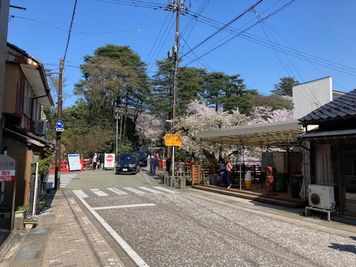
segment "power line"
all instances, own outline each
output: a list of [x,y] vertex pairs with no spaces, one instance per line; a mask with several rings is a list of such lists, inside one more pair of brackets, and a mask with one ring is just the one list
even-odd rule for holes
[[239,19],[256,7],[259,4],[264,0],[259,0],[254,4],[250,6],[250,7],[234,18],[222,27],[210,35],[205,39],[199,43],[183,55],[182,54],[182,58],[190,53],[205,43],[217,34],[222,31],[228,27],[237,20]]
[[[185,31],[187,31],[189,32],[185,35],[187,36],[186,39],[189,40],[189,38],[194,28],[197,23],[197,21],[195,20],[190,20],[190,24],[189,22],[186,26],[182,31],[182,36]],[[208,5],[210,1],[211,0],[203,0],[200,7],[196,13],[196,14],[201,15],[204,10]],[[190,30],[189,28],[190,26]]]
[[[168,35],[170,30],[174,25],[174,18],[169,16],[172,14],[168,13],[165,21],[161,28],[161,29],[152,48],[153,52],[151,56],[147,62],[149,64],[151,64],[152,60],[156,57],[159,52],[160,51],[167,40]],[[162,30],[163,30],[163,34],[161,35]]]
[[[101,35],[114,34],[122,32],[139,31],[144,28],[145,28],[150,25],[146,25],[146,26],[129,29],[123,30],[119,30],[104,32],[94,32],[76,31],[72,31],[73,34],[77,34],[94,35]],[[44,26],[61,31],[67,32],[70,30],[53,25],[50,24],[46,22],[31,18],[20,16],[16,16],[12,15],[9,17],[17,19],[21,19],[44,25]]]
[[[236,33],[237,36],[254,42],[260,45],[267,47],[271,49],[274,48],[282,52],[301,59],[309,62],[317,64],[343,72],[347,73],[353,75],[356,69],[336,62],[318,57],[301,51],[296,49],[292,48],[270,41],[264,39],[254,35],[246,33],[248,29],[253,27],[259,23],[257,22],[252,25],[248,28],[244,30],[240,31],[238,29],[230,27],[226,29],[229,33]],[[187,15],[200,22],[206,24],[215,28],[219,28],[222,24],[222,23],[204,16],[198,16],[191,12]],[[292,4],[295,1],[290,1],[279,9],[275,11],[267,16],[263,18],[263,20],[275,14],[282,9]]]
[[74,20],[77,4],[77,0],[75,0],[72,14],[70,25],[68,33],[68,36],[66,45],[64,54],[63,58],[63,62],[64,64],[67,54],[70,41],[71,33]]
[[141,1],[131,1],[113,0],[97,0],[95,1],[106,3],[108,3],[120,5],[124,5],[128,6],[139,7],[153,9],[157,10],[158,9],[165,9],[165,5],[161,4],[162,3],[157,3]]
[[[277,43],[272,42],[245,32],[255,26],[261,22],[257,22],[241,31],[237,31],[237,29],[231,28],[226,29],[231,33],[234,33],[234,35],[206,52],[195,59],[186,64],[185,66],[190,64],[220,47],[238,36],[245,39],[249,40],[266,47],[271,48],[273,47],[284,53],[288,54],[306,61],[313,63],[322,65],[332,69],[346,73],[352,75],[356,75],[356,69],[330,60],[325,59],[294,49],[288,47]],[[272,16],[276,14],[297,0],[292,0],[287,3],[278,9],[266,16],[262,18],[262,21],[267,19]],[[208,19],[201,20],[196,16],[191,16],[203,23],[206,23],[211,26],[216,28],[219,26],[215,25],[220,23],[208,18]],[[187,15],[190,16],[189,12]]]

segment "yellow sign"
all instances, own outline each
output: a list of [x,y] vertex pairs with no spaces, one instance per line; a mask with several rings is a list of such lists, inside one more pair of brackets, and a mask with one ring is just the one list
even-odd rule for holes
[[165,142],[165,146],[175,146],[179,147],[182,146],[182,137],[181,135],[177,133],[173,134],[169,134],[167,133],[164,137]]

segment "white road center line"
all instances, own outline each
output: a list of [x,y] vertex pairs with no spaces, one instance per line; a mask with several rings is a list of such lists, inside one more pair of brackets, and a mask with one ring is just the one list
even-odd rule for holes
[[140,188],[140,189],[153,193],[164,193],[161,191],[155,190],[155,189],[143,186],[138,188]]
[[88,198],[88,195],[86,194],[81,190],[73,190],[74,194],[75,194],[79,197],[86,198]]
[[131,192],[138,194],[145,194],[145,192],[141,191],[131,187],[126,187],[122,188],[124,189]]
[[104,192],[99,189],[90,189],[90,191],[91,191],[98,196],[110,196],[108,194]]
[[115,209],[132,208],[139,207],[156,206],[155,204],[151,203],[148,203],[144,204],[137,204],[123,205],[111,206],[95,207],[92,209],[96,210],[100,210]]
[[118,195],[127,195],[128,193],[123,191],[116,188],[107,188],[108,190],[113,192]]
[[154,188],[160,190],[170,193],[174,193],[175,195],[176,192],[165,188],[160,186],[154,186]]
[[143,261],[143,260],[129,245],[119,234],[115,232],[113,228],[94,210],[81,196],[77,194],[78,192],[73,191],[75,195],[76,194],[78,198],[83,204],[91,213],[101,224],[115,240],[135,263],[138,265],[136,266],[144,267],[148,267],[149,265]]

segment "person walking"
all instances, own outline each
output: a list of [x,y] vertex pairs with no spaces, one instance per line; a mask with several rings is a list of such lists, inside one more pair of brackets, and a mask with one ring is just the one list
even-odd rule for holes
[[233,166],[231,161],[232,160],[228,159],[226,165],[226,178],[228,186],[227,188],[230,189],[232,185],[232,183],[231,179]]

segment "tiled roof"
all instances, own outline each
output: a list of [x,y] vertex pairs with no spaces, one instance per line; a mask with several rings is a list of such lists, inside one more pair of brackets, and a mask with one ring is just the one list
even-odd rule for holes
[[311,112],[305,116],[299,119],[300,122],[305,125],[314,123],[318,124],[320,122],[333,120],[344,119],[354,117],[356,117],[356,88],[350,92],[345,94],[322,106]]

